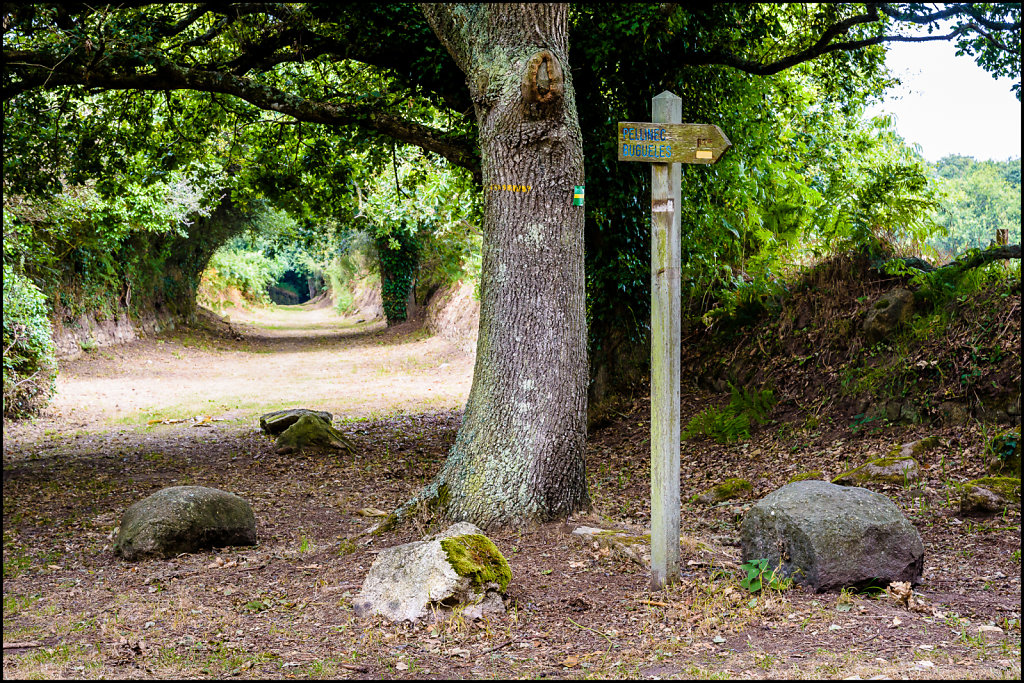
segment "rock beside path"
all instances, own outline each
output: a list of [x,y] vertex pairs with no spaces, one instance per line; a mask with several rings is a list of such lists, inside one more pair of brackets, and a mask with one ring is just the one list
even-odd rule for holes
[[639,534],[616,530],[608,530],[586,526],[580,526],[573,530],[572,535],[580,539],[586,544],[605,549],[620,559],[633,562],[646,569],[650,567],[650,533]]
[[444,532],[428,539],[381,550],[373,564],[353,605],[358,616],[381,615],[393,621],[417,621],[431,614],[462,606],[462,617],[470,619],[505,612],[502,596],[511,579],[511,571],[505,559],[491,541],[475,525],[460,523],[450,527]]
[[248,502],[236,495],[216,489],[199,486],[178,486],[163,489],[129,507],[124,513],[114,547],[114,554],[130,561],[151,557],[167,557],[217,547],[233,545],[252,545],[256,543],[255,517]]
[[329,425],[333,418],[331,413],[324,411],[315,411],[307,409],[288,409],[265,414],[260,417],[260,426],[262,430],[268,434],[276,436],[280,434],[293,425],[303,416],[310,415],[318,417]]
[[894,581],[919,582],[923,568],[924,547],[919,533],[889,498],[862,488],[841,486],[823,481],[806,480],[785,485],[757,502],[745,516],[740,528],[744,562],[766,558],[772,568],[780,567],[781,574],[820,592],[847,587],[884,586]]

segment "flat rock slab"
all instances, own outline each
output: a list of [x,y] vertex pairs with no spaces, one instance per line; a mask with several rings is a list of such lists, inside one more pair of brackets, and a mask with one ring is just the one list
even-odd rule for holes
[[[464,605],[464,618],[480,617],[494,613],[504,613],[504,604],[500,596],[512,575],[506,561],[480,530],[471,524],[459,523],[428,539],[381,550],[373,564],[353,605],[357,616],[381,615],[393,621],[418,621],[436,611],[440,613],[459,605]],[[501,582],[482,581],[476,576],[459,572],[453,564],[451,554],[443,545],[443,541],[477,542],[482,538],[489,545],[490,552],[476,554],[476,559],[499,565],[499,570],[507,572]]]
[[846,487],[822,481],[806,480],[785,485],[762,499],[749,510],[740,527],[744,562],[766,558],[772,568],[779,567],[782,574],[819,592],[847,587],[885,586],[894,581],[919,582],[923,568],[924,547],[919,533],[890,499],[878,493],[855,487]]
[[887,484],[904,485],[920,480],[920,466],[916,459],[909,456],[898,455],[891,457],[876,458],[859,467],[842,474],[832,481],[836,484],[850,486],[866,484]]
[[587,544],[596,544],[600,548],[606,548],[614,555],[622,559],[631,561],[645,568],[650,568],[650,533],[640,535],[620,530],[607,530],[585,526],[581,526],[573,530],[572,535],[580,539]]
[[333,417],[331,413],[323,411],[315,411],[307,409],[288,409],[265,414],[260,417],[260,427],[267,433],[275,436],[283,432],[294,424],[303,416],[310,415],[317,417],[323,420],[329,425],[331,424]]
[[129,507],[124,513],[114,545],[114,554],[130,561],[151,557],[172,557],[178,554],[231,545],[252,545],[256,543],[255,517],[248,502],[236,495],[216,489],[198,486],[177,486],[163,489]]

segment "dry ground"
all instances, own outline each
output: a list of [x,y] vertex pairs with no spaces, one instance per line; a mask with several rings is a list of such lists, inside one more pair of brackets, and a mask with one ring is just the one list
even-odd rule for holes
[[[945,446],[925,457],[925,480],[912,486],[886,489],[921,532],[927,548],[922,611],[911,611],[885,596],[814,594],[797,589],[752,596],[738,585],[738,524],[750,500],[706,508],[683,502],[683,531],[690,537],[683,580],[667,592],[650,593],[646,569],[576,541],[569,533],[577,524],[640,530],[649,518],[648,403],[640,395],[589,437],[587,459],[594,510],[567,523],[491,534],[513,569],[508,617],[469,624],[458,615],[415,627],[355,619],[350,603],[380,547],[414,540],[427,530],[409,527],[367,543],[358,535],[374,521],[356,514],[363,507],[390,509],[410,496],[436,472],[454,438],[471,378],[472,358],[415,327],[336,319],[326,309],[283,307],[232,316],[231,329],[208,318],[205,325],[115,348],[101,348],[63,366],[54,406],[38,420],[4,427],[4,678],[281,678],[629,678],[1020,678],[1020,514],[969,520],[959,515],[953,484],[981,474],[987,425],[887,427],[868,434],[829,414],[763,428],[744,444],[683,443],[682,500],[731,475],[755,481],[754,500],[786,482],[794,472],[821,468],[830,477],[891,445],[938,433]],[[110,553],[112,534],[125,507],[162,487],[203,484],[239,493],[253,504],[259,526],[259,545],[127,565]],[[329,410],[358,447],[355,456],[313,452],[281,457],[255,426],[260,413],[294,405]],[[683,420],[722,397],[687,389],[683,399]]]

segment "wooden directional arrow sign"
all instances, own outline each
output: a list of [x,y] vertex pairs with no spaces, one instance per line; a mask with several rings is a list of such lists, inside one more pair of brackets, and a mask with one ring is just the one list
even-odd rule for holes
[[716,124],[674,123],[618,122],[618,160],[657,163],[714,164],[732,144]]
[[650,380],[651,394],[651,588],[658,591],[679,580],[680,572],[680,448],[681,224],[681,164],[711,165],[718,161],[731,144],[720,128],[712,124],[681,123],[682,111],[681,98],[670,92],[663,92],[652,99],[652,122],[618,122],[618,161],[649,162],[651,171],[651,361]]

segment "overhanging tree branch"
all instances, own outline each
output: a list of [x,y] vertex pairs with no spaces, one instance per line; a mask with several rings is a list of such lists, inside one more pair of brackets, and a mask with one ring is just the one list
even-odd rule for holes
[[931,273],[944,270],[948,273],[958,273],[982,266],[995,261],[1017,259],[1021,259],[1021,245],[1016,245],[1001,245],[978,251],[972,251],[949,263],[937,267],[917,257],[907,257],[895,259],[907,266],[926,273]]
[[98,71],[76,64],[65,58],[58,60],[47,54],[5,49],[6,65],[20,76],[20,80],[6,84],[3,90],[3,100],[7,101],[19,93],[38,87],[79,86],[109,90],[191,90],[232,95],[263,109],[284,114],[301,121],[334,126],[353,125],[362,127],[438,154],[478,176],[480,163],[472,145],[464,139],[392,114],[371,103],[329,103],[306,99],[267,85],[224,72],[182,67],[161,58],[155,51],[149,56],[157,63],[154,70],[144,73],[130,73],[131,69]]
[[[868,3],[866,11],[839,21],[827,27],[813,44],[802,50],[770,62],[748,59],[729,51],[721,50],[682,53],[679,58],[686,64],[695,66],[712,65],[724,65],[758,76],[772,75],[829,53],[858,50],[874,45],[893,42],[927,42],[953,39],[973,30],[1000,50],[1019,53],[1019,47],[1013,50],[991,32],[998,31],[1020,31],[1021,23],[990,20],[976,7],[970,4],[954,4],[943,9],[927,12],[902,11],[886,3]],[[876,24],[882,29],[882,14],[891,19],[923,25],[931,24],[954,17],[970,17],[975,21],[957,26],[947,33],[938,35],[909,36],[892,33],[833,42],[836,38],[849,34],[855,27]],[[990,32],[982,31],[979,25],[987,28]]]

